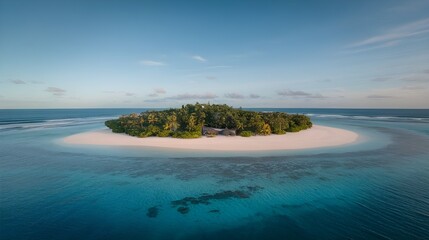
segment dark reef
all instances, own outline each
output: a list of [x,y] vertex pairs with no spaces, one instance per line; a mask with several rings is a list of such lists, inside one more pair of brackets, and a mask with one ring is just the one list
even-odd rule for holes
[[152,207],[148,208],[146,215],[151,218],[156,218],[159,212],[159,210],[157,206]]

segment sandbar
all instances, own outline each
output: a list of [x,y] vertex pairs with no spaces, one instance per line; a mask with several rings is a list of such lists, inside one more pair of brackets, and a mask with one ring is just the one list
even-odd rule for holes
[[180,139],[168,137],[163,138],[159,137],[154,137],[140,138],[118,133],[112,133],[110,129],[104,129],[80,133],[63,138],[62,142],[67,144],[90,145],[115,146],[134,146],[164,148],[175,149],[201,150],[224,151],[257,151],[280,150],[291,150],[306,149],[338,146],[350,144],[358,141],[360,135],[355,132],[343,129],[318,125],[314,125],[311,129],[309,129],[294,133],[288,133],[284,135],[255,136],[251,137],[231,136],[202,137],[195,139]]

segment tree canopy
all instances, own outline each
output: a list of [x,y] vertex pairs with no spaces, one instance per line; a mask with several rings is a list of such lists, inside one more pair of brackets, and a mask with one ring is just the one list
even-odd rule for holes
[[157,111],[147,111],[139,114],[135,113],[121,116],[117,119],[105,121],[105,125],[111,129],[116,133],[125,133],[132,136],[142,137],[155,136],[161,137],[192,138],[196,138],[201,137],[202,133],[201,129],[204,126],[216,128],[226,128],[236,130],[238,135],[259,135],[284,134],[287,132],[296,132],[313,127],[309,117],[298,114],[289,114],[282,112],[260,112],[243,110],[234,108],[227,105],[207,104],[201,104],[197,103],[184,105],[180,108]]

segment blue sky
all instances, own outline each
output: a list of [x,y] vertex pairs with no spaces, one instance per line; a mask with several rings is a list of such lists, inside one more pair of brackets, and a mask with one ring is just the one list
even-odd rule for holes
[[186,103],[205,102],[224,103],[238,107],[319,107],[380,108],[429,108],[429,1],[392,1],[134,1],[43,1],[0,0],[0,108],[139,107],[176,107]]

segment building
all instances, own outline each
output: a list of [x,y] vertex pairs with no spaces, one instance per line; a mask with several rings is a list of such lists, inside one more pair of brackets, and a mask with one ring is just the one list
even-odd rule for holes
[[206,136],[214,136],[218,135],[231,136],[236,136],[236,132],[235,130],[227,129],[229,128],[223,129],[215,128],[203,126],[202,129],[202,134]]

